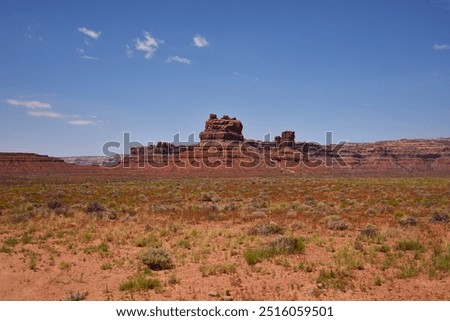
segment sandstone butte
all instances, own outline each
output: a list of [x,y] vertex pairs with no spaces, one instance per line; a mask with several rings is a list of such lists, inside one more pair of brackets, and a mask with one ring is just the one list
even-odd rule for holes
[[[406,139],[368,143],[347,143],[341,148],[302,141],[296,141],[295,131],[284,131],[272,141],[261,141],[243,138],[243,124],[238,119],[225,116],[218,118],[216,114],[211,114],[205,124],[205,129],[199,134],[200,142],[192,145],[177,145],[167,142],[159,142],[155,145],[131,148],[129,154],[113,159],[108,159],[107,166],[99,166],[107,157],[75,157],[64,159],[29,153],[0,153],[0,177],[17,177],[66,175],[67,176],[103,176],[107,177],[144,176],[247,176],[321,174],[352,175],[376,175],[380,174],[407,175],[431,174],[435,175],[450,174],[450,138],[420,139]],[[81,163],[89,166],[80,166]]]

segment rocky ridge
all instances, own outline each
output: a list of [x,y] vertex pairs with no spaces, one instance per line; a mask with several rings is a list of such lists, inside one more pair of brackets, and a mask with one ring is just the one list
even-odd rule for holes
[[177,176],[204,175],[233,175],[237,176],[308,173],[315,174],[354,174],[358,175],[431,173],[450,174],[450,138],[422,139],[406,139],[368,143],[347,143],[342,146],[327,146],[309,142],[295,141],[295,131],[284,131],[272,141],[260,141],[245,139],[242,133],[243,125],[238,119],[225,116],[219,119],[216,114],[211,114],[205,125],[205,130],[200,133],[201,142],[191,145],[177,145],[167,142],[159,142],[155,145],[131,148],[130,153],[113,159],[102,157],[76,157],[64,158],[68,163],[58,158],[28,153],[0,153],[0,176],[29,175],[94,175],[117,177],[135,175]]

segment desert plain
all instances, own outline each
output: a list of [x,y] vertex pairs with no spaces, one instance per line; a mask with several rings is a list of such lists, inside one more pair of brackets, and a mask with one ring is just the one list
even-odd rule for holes
[[93,175],[92,169],[87,176],[57,174],[41,176],[2,175],[0,189],[0,300],[375,300],[449,300],[450,268],[449,216],[450,178],[444,175],[401,176],[397,175],[374,176],[310,175],[281,173],[263,176],[170,177]]

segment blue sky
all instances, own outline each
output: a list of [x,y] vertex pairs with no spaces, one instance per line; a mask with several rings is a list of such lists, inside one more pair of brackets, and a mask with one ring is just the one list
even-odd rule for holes
[[0,0],[0,151],[27,151],[58,156],[81,155],[101,155],[103,143],[110,141],[122,142],[124,132],[131,133],[131,140],[143,142],[173,139],[174,134],[179,133],[182,140],[194,132],[197,137],[210,113],[234,115],[243,121],[245,138],[261,139],[270,131],[274,137],[284,130],[295,130],[298,141],[325,141],[325,131],[332,131],[336,140],[359,142],[406,138],[450,137],[450,1],[404,0],[386,1],[336,0],[258,1],[211,0],[205,1],[42,1]]

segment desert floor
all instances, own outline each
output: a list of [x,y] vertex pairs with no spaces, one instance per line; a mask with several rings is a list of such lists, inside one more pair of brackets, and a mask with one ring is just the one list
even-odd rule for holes
[[352,178],[321,177],[222,178],[167,178],[75,179],[67,178],[11,179],[0,181],[0,300],[305,300],[450,300],[450,178],[423,177],[419,178]]

